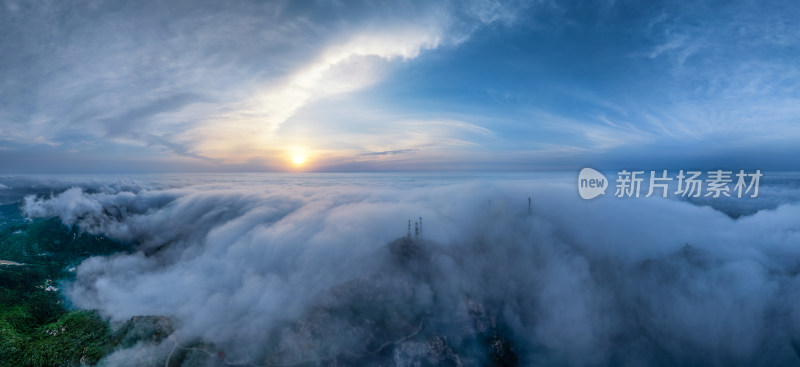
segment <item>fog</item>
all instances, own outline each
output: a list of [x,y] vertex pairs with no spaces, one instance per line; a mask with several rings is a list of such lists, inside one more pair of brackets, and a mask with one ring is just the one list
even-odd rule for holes
[[[411,352],[416,344],[429,351],[441,335],[453,364],[485,363],[463,343],[472,334],[495,330],[522,365],[725,365],[784,364],[800,362],[796,348],[800,331],[800,262],[800,204],[780,201],[766,209],[748,209],[739,217],[708,206],[661,198],[581,200],[573,186],[558,180],[441,180],[434,178],[412,184],[395,176],[372,186],[344,179],[321,180],[316,185],[292,177],[279,185],[216,181],[196,185],[132,184],[89,188],[71,180],[69,189],[24,197],[22,212],[30,218],[59,217],[65,224],[129,244],[130,252],[89,258],[78,266],[76,280],[63,285],[63,294],[73,307],[95,309],[114,323],[139,315],[163,315],[175,321],[175,332],[161,343],[142,343],[117,351],[103,361],[108,365],[140,365],[147,361],[164,361],[176,346],[203,345],[203,353],[225,352],[207,360],[186,363],[273,365],[334,361],[392,350],[391,365],[410,365],[421,357]],[[422,236],[415,238],[414,223],[423,217]],[[406,236],[410,219],[412,241],[393,241]],[[533,197],[530,215],[527,198]]]

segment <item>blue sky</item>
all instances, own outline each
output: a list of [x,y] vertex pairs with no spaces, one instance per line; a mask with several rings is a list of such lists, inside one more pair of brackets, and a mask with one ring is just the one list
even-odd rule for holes
[[707,168],[800,170],[800,36],[800,6],[797,2],[543,1],[346,1],[217,2],[213,1],[0,1],[0,172],[39,172],[239,171],[508,170],[571,169],[590,165],[601,169],[637,168],[654,169]]

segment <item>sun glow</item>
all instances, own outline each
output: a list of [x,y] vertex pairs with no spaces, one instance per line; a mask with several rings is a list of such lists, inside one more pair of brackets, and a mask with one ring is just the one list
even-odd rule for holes
[[305,154],[299,153],[295,153],[291,158],[292,163],[296,166],[301,166],[305,164],[307,160],[307,158]]
[[314,164],[311,162],[315,161],[316,156],[315,151],[307,149],[307,146],[301,145],[293,145],[285,148],[283,156],[285,164],[284,169],[291,171],[304,171],[313,168]]

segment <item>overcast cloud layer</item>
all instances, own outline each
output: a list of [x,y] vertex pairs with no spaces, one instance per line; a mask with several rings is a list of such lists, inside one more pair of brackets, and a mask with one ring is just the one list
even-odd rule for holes
[[[800,205],[793,200],[736,219],[713,208],[676,200],[604,198],[582,202],[572,188],[551,180],[405,180],[402,175],[372,181],[378,188],[366,191],[362,184],[334,178],[315,181],[287,180],[281,187],[209,180],[206,184],[159,189],[119,191],[106,187],[105,192],[88,193],[77,186],[50,197],[27,197],[23,203],[24,214],[34,217],[58,216],[66,224],[133,244],[132,253],[90,258],[78,266],[76,282],[64,286],[64,293],[73,305],[96,310],[115,321],[138,315],[165,315],[176,319],[177,330],[169,340],[118,351],[105,360],[110,366],[163,358],[176,346],[201,341],[213,351],[225,351],[224,363],[266,363],[278,349],[278,364],[329,360],[339,355],[369,354],[366,344],[378,327],[367,323],[370,313],[386,310],[384,323],[402,322],[404,315],[423,315],[417,333],[445,336],[451,345],[464,328],[481,328],[463,320],[483,315],[505,333],[523,365],[546,363],[578,365],[716,365],[793,364],[799,360],[796,346],[800,337],[800,283],[797,278]],[[423,260],[399,263],[389,242],[406,235],[407,219],[423,217]],[[317,335],[286,326],[309,319],[319,321]],[[385,336],[401,351],[412,347],[413,339]],[[338,308],[373,310],[350,318]],[[533,194],[533,213],[527,214],[527,197]],[[363,289],[369,301],[353,296]]]
[[[798,50],[800,6],[794,1],[778,1],[767,6],[754,2],[589,2],[472,0],[468,1],[235,1],[38,1],[1,0],[0,9],[0,165],[3,172],[95,172],[237,170],[508,169],[594,165],[614,169],[624,164],[704,167],[730,165],[767,169],[797,169],[797,156],[799,89]],[[304,167],[291,166],[292,157],[306,157]]]

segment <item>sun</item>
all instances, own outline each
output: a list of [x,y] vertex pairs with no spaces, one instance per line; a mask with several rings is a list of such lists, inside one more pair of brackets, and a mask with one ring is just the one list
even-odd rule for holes
[[287,166],[286,168],[290,170],[305,170],[311,164],[310,161],[312,161],[315,156],[311,150],[304,146],[294,146],[288,148],[285,152],[284,158]]
[[304,165],[306,163],[307,159],[306,155],[301,153],[296,153],[298,154],[294,154],[291,158],[291,160],[294,165],[299,167]]

